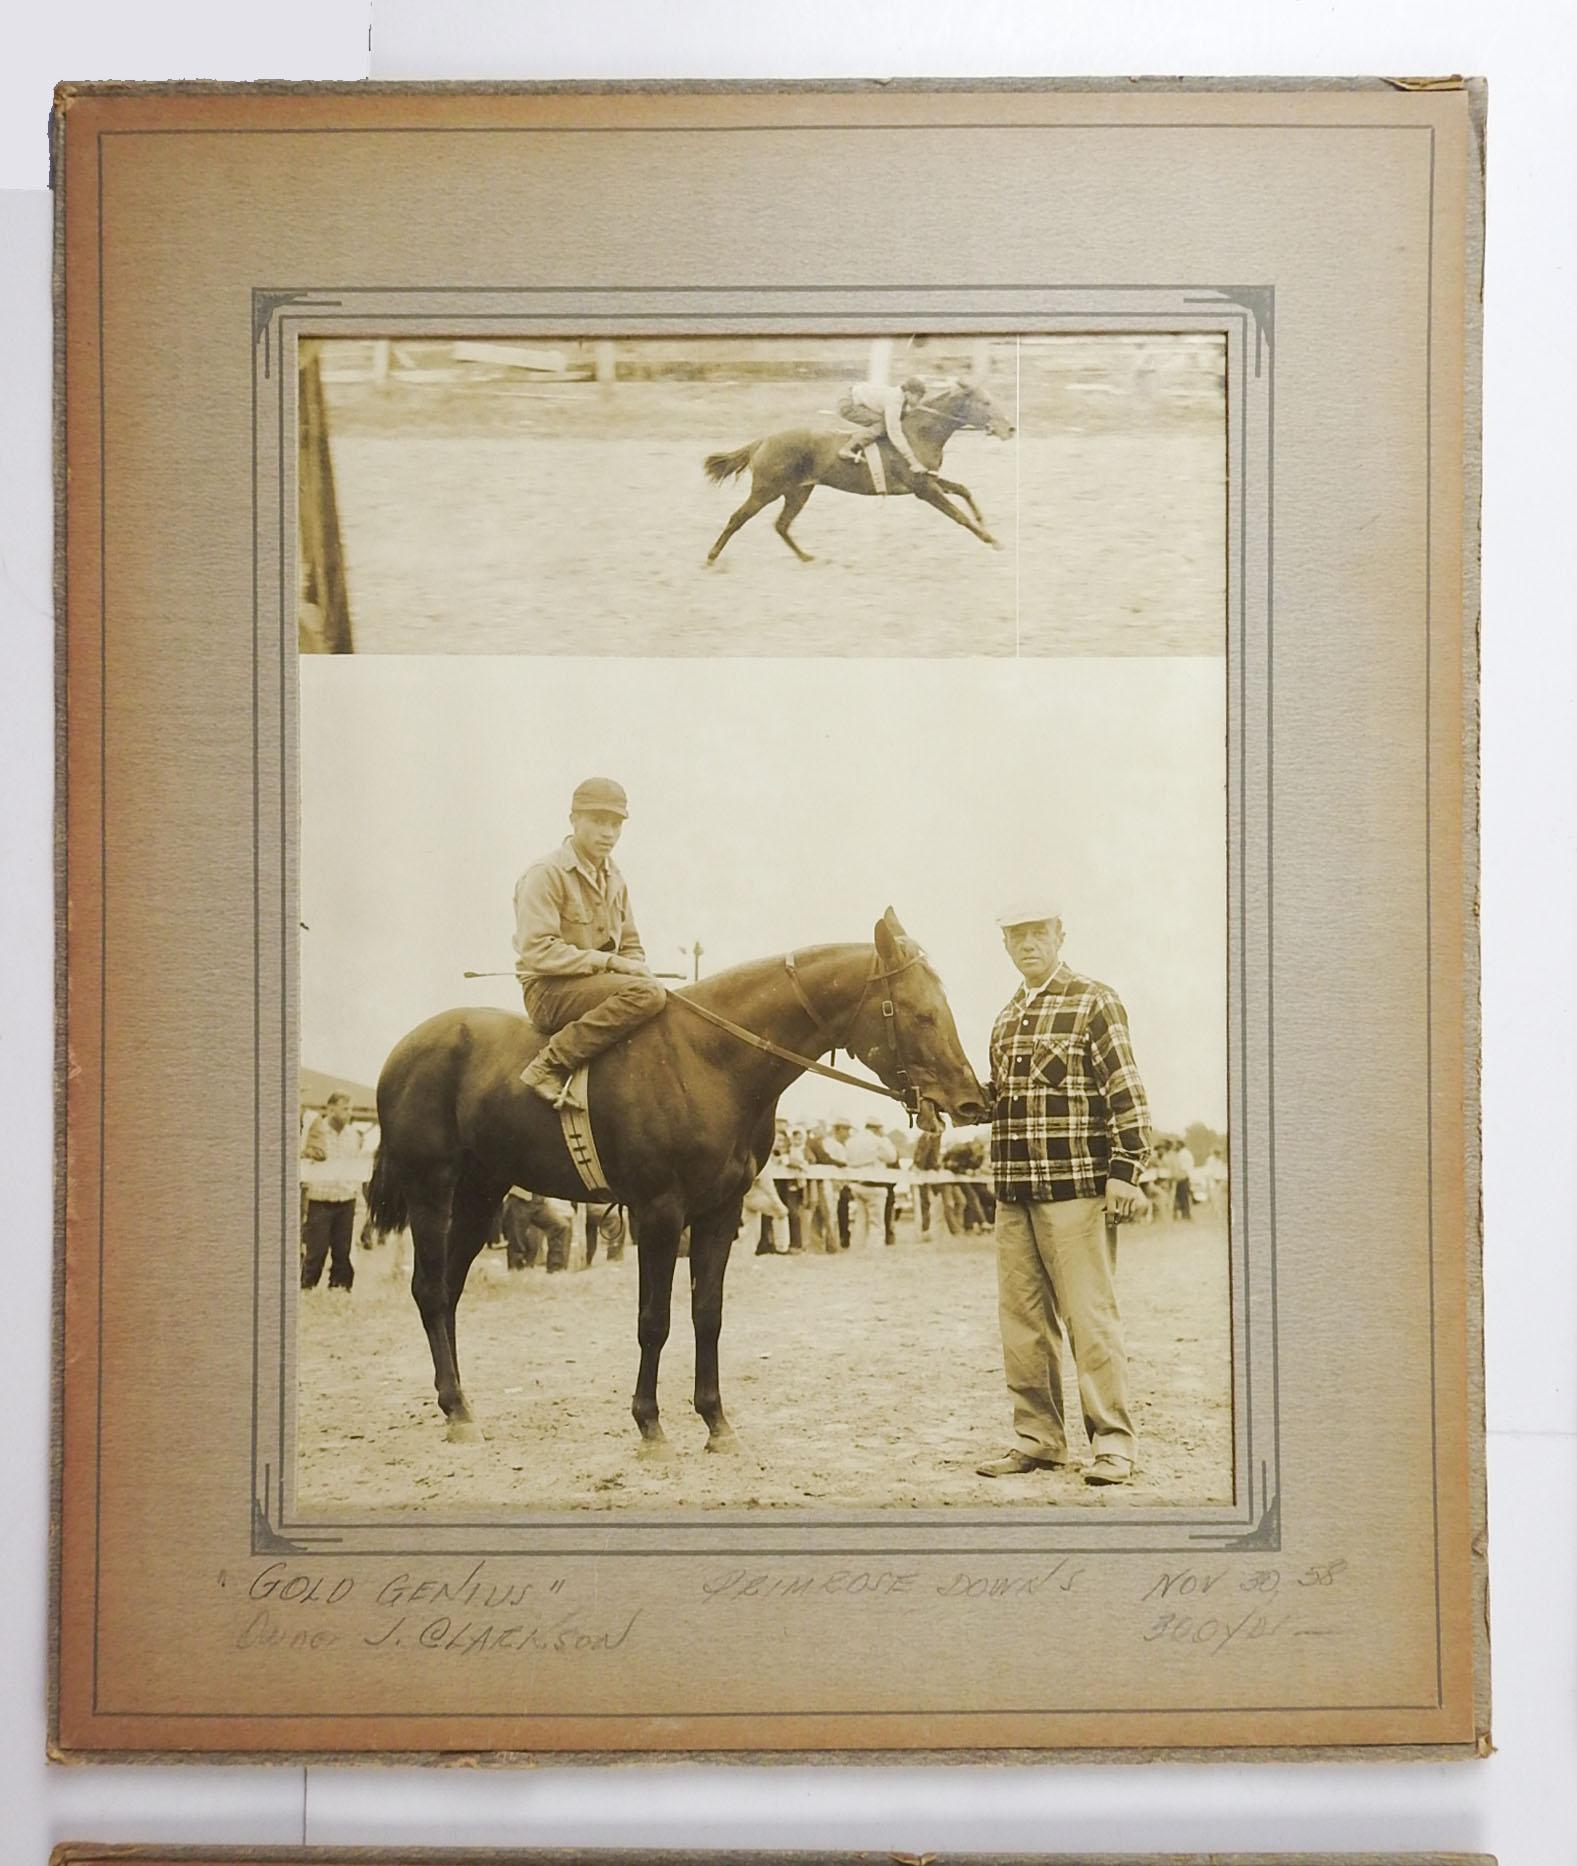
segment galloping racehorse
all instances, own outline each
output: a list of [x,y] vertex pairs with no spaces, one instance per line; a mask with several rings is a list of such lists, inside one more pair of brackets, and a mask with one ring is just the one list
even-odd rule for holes
[[[696,1409],[708,1427],[710,1450],[734,1448],[720,1397],[718,1363],[724,1276],[745,1193],[771,1151],[778,1098],[812,1058],[841,1047],[862,1060],[899,1099],[971,1122],[985,1118],[984,1092],[964,1054],[939,979],[888,908],[870,945],[830,945],[745,964],[684,989],[662,1014],[592,1062],[589,1099],[595,1137],[612,1193],[629,1208],[639,1263],[639,1373],[632,1408],[647,1453],[666,1454],[657,1401],[658,1365],[669,1327],[672,1284],[681,1232],[689,1226]],[[512,1183],[552,1196],[585,1199],[554,1109],[519,1083],[520,1069],[542,1039],[526,1019],[497,1009],[444,1012],[411,1032],[390,1052],[377,1086],[380,1141],[367,1196],[372,1220],[383,1231],[409,1224],[415,1241],[412,1289],[432,1351],[437,1395],[452,1441],[473,1442],[482,1436],[460,1382],[455,1336],[456,1311],[468,1272]]]
[[[814,561],[791,537],[789,528],[818,484],[849,494],[874,495],[880,490],[866,457],[850,460],[841,454],[850,437],[847,429],[795,428],[776,432],[730,453],[716,453],[705,459],[704,470],[715,483],[751,470],[753,489],[722,530],[706,561],[711,565],[737,530],[776,498],[784,501],[773,528],[802,562]],[[916,476],[889,441],[874,443],[865,453],[880,452],[887,492],[913,494],[995,548],[1001,547],[985,527],[980,509],[965,484],[939,477],[946,442],[960,429],[982,430],[999,439],[1011,438],[1015,430],[982,386],[951,381],[904,417],[903,429],[927,474]],[[950,500],[949,493],[965,500],[973,519]]]

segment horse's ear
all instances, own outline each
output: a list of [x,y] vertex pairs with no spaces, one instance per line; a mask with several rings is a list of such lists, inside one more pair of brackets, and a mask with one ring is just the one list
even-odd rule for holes
[[894,958],[901,955],[901,947],[907,936],[892,907],[888,906],[875,928],[875,944],[885,963],[891,963]]

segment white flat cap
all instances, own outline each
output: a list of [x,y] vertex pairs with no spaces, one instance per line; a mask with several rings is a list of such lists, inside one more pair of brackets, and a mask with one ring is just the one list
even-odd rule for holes
[[1003,929],[1030,923],[1060,920],[1060,909],[1052,895],[1047,892],[1023,895],[1007,903],[996,915],[997,925]]

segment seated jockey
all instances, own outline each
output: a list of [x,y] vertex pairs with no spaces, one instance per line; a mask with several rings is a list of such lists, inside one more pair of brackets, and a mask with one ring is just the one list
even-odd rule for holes
[[591,778],[576,787],[570,806],[571,833],[557,849],[532,865],[518,881],[514,890],[516,967],[529,1020],[550,1039],[520,1074],[523,1083],[558,1108],[569,1097],[569,1080],[575,1069],[663,1010],[667,993],[650,972],[632,914],[626,884],[610,857],[628,815],[626,792],[610,778]]
[[840,402],[838,412],[859,430],[840,451],[840,457],[858,461],[869,446],[883,439],[889,440],[915,474],[924,476],[928,471],[919,460],[903,427],[903,416],[921,404],[927,392],[925,381],[918,377],[909,377],[895,388],[873,382],[852,385]]

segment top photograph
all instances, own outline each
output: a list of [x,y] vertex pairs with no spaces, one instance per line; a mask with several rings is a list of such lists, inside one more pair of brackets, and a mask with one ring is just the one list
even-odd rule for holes
[[401,654],[952,656],[1220,656],[1226,650],[1227,338],[1216,330],[1060,334],[606,338],[301,337],[298,345],[299,637],[302,652]]

